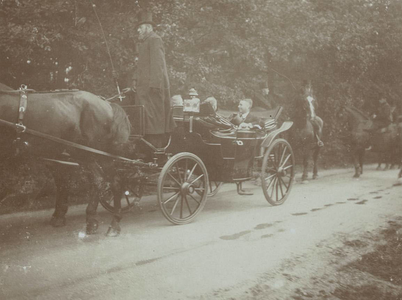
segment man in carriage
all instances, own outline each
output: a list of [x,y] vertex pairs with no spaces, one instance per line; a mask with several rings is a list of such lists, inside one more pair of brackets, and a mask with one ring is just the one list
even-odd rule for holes
[[255,126],[261,128],[259,129],[264,128],[264,122],[263,122],[257,117],[250,113],[253,103],[252,99],[247,98],[240,101],[238,107],[238,113],[234,113],[229,117],[229,121],[233,124],[237,126],[241,129],[250,129],[254,127]]

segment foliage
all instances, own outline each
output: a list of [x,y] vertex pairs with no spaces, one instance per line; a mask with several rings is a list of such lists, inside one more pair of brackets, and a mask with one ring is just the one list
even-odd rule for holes
[[[10,0],[0,0],[0,81],[15,88],[23,83],[38,90],[50,90],[66,88],[78,88],[106,96],[117,94],[112,75],[113,66],[120,75],[119,80],[121,87],[130,86],[135,63],[137,37],[135,26],[139,9],[150,9],[153,13],[157,31],[164,39],[172,94],[185,94],[190,87],[195,87],[203,98],[213,95],[217,98],[221,107],[234,108],[241,97],[252,97],[259,106],[265,107],[283,105],[288,116],[295,87],[303,80],[310,80],[320,105],[318,113],[325,122],[323,139],[327,146],[323,152],[329,157],[343,156],[345,150],[338,139],[344,132],[341,121],[343,104],[352,104],[371,113],[376,109],[378,97],[384,95],[400,109],[402,105],[399,96],[402,91],[402,3],[397,0],[341,0],[337,1],[307,0],[191,0]],[[264,96],[261,91],[268,84],[270,91],[269,96]]]

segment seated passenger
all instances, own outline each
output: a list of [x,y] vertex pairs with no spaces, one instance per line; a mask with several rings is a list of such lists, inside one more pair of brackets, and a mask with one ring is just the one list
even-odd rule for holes
[[229,118],[229,120],[232,124],[236,125],[241,129],[250,129],[256,126],[262,128],[265,126],[260,122],[260,118],[259,118],[255,116],[250,113],[250,109],[252,108],[253,102],[251,99],[244,99],[240,101],[238,106],[239,112],[237,113],[232,114]]
[[183,100],[181,96],[182,95],[175,95],[171,97],[171,99],[170,103],[172,107],[175,106],[183,106]]
[[210,104],[215,112],[217,111],[218,107],[216,98],[215,98],[211,96],[212,97],[209,97],[202,102],[201,104],[206,103],[210,103]]

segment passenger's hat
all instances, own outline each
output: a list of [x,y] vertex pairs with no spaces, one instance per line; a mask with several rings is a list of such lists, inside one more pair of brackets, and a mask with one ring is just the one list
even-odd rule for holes
[[155,26],[155,24],[152,20],[152,12],[145,10],[141,11],[140,11],[138,15],[138,23],[136,24],[136,28],[143,24],[150,24],[154,26]]
[[192,87],[189,91],[189,96],[198,96],[198,95],[197,91],[193,88]]

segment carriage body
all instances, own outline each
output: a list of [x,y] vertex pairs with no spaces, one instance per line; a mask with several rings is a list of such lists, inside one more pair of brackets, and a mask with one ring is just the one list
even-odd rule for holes
[[[133,140],[142,141],[150,147],[149,151],[154,151],[153,160],[159,164],[159,169],[145,171],[147,178],[151,178],[149,171],[158,176],[157,187],[158,201],[165,217],[174,224],[182,224],[190,222],[204,206],[207,198],[215,195],[223,183],[235,183],[239,194],[243,195],[250,194],[242,189],[242,183],[260,176],[265,198],[271,205],[280,205],[287,199],[293,182],[294,174],[294,159],[292,149],[287,141],[277,137],[283,132],[287,130],[292,126],[292,122],[285,122],[278,129],[277,120],[282,108],[271,111],[266,120],[267,128],[258,130],[239,130],[229,123],[217,121],[215,113],[208,109],[200,112],[185,112],[182,107],[172,107],[173,115],[177,126],[171,134],[169,143],[165,148],[157,149],[143,139],[141,119],[142,108],[137,106],[125,107],[129,117],[133,122]],[[156,184],[148,181],[148,185]]]
[[172,141],[171,145],[167,150],[171,153],[176,154],[182,152],[189,152],[198,156],[205,164],[211,181],[230,183],[249,180],[253,177],[253,172],[254,160],[260,155],[259,150],[263,137],[255,132],[249,131],[234,131],[222,134],[218,131],[210,130],[199,123],[197,125],[197,119],[194,119],[193,132],[189,131],[189,121],[177,122],[178,126],[172,136]]

